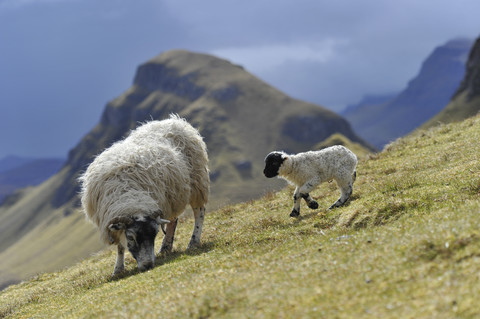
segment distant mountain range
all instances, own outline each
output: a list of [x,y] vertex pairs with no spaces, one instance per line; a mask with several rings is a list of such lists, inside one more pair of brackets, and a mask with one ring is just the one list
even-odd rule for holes
[[472,40],[462,39],[456,39],[436,48],[423,63],[418,75],[409,82],[405,90],[393,96],[377,96],[369,97],[367,101],[346,108],[342,114],[351,124],[357,133],[375,146],[380,149],[386,144],[409,133],[437,114],[446,106],[457,89],[465,73],[465,64],[472,44]]
[[66,162],[61,171],[44,183],[22,193],[14,200],[0,207],[0,283],[3,276],[8,282],[39,271],[53,269],[83,257],[102,247],[95,231],[79,211],[78,186],[77,178],[98,153],[127,134],[141,122],[153,119],[164,119],[171,113],[177,113],[195,126],[204,137],[209,153],[212,185],[210,207],[257,198],[267,192],[285,186],[283,181],[266,179],[263,175],[263,159],[271,150],[284,150],[288,152],[299,152],[322,146],[321,142],[331,143],[337,141],[347,145],[352,144],[357,152],[374,149],[354,132],[347,121],[340,116],[320,106],[293,99],[252,75],[239,66],[213,56],[179,50],[164,53],[139,66],[132,86],[123,94],[106,105],[99,123],[70,151]]
[[8,156],[0,159],[0,203],[2,203],[6,196],[10,195],[19,189],[28,186],[34,186],[40,184],[53,175],[58,172],[65,161],[65,159],[50,158],[42,159],[26,158],[14,156]]
[[439,113],[429,121],[422,126],[422,128],[430,127],[438,124],[439,123],[448,123],[456,121],[460,121],[476,114],[480,111],[480,36],[475,42],[469,54],[468,60],[466,64],[466,70],[465,75],[449,104]]

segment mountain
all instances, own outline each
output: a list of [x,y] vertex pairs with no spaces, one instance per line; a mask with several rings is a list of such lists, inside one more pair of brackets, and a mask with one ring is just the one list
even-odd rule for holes
[[348,108],[341,114],[349,121],[356,132],[376,147],[380,148],[399,137],[407,134],[434,116],[448,104],[464,75],[465,71],[465,64],[472,42],[465,39],[456,39],[436,48],[422,64],[419,74],[409,82],[406,88],[392,99],[380,103],[362,104],[355,108]]
[[78,187],[77,178],[80,172],[86,168],[96,154],[123,137],[141,121],[166,118],[171,113],[177,113],[198,128],[205,140],[209,151],[211,176],[212,181],[209,207],[218,207],[228,203],[249,200],[286,185],[280,180],[268,180],[263,175],[263,160],[267,153],[275,149],[296,152],[308,150],[335,134],[345,137],[348,141],[372,150],[370,146],[354,133],[347,121],[338,115],[322,107],[291,98],[247,72],[241,67],[213,56],[179,50],[164,53],[139,66],[132,86],[123,94],[107,104],[99,122],[69,153],[66,163],[60,172],[44,183],[19,195],[16,201],[0,207],[0,278],[4,272],[6,278],[22,278],[33,273],[54,268],[71,262],[101,248],[98,236],[79,211]]
[[0,173],[13,169],[27,163],[32,162],[33,158],[22,157],[18,156],[10,155],[4,157],[0,159]]
[[476,41],[471,50],[466,65],[465,75],[457,90],[448,105],[439,113],[423,126],[425,128],[433,126],[439,123],[447,123],[455,121],[460,121],[476,114],[480,111],[480,36]]
[[[28,186],[34,186],[39,184],[47,179],[59,171],[65,161],[64,159],[58,159],[54,158],[50,159],[37,159],[8,156],[0,160],[0,203],[2,203],[6,196],[11,194],[16,190]],[[14,196],[9,199],[13,200]]]

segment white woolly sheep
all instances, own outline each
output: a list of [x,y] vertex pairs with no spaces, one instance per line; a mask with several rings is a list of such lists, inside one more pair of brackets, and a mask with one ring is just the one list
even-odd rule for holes
[[309,208],[314,209],[318,209],[318,204],[309,194],[315,187],[324,182],[334,179],[341,191],[341,196],[330,208],[338,207],[344,204],[349,198],[353,190],[353,183],[356,177],[356,171],[357,159],[356,155],[344,146],[334,146],[318,151],[312,151],[290,155],[283,152],[270,152],[265,159],[265,165],[264,174],[268,179],[277,176],[286,180],[296,186],[293,199],[293,208],[290,217],[296,217],[300,215],[300,199],[303,198],[307,203]]
[[160,225],[167,224],[160,252],[171,253],[177,221],[177,217],[185,210],[187,204],[191,205],[194,214],[195,224],[188,248],[199,246],[209,189],[208,157],[205,143],[199,133],[185,120],[171,114],[169,119],[161,121],[152,121],[144,124],[132,131],[128,137],[114,144],[97,156],[79,180],[81,184],[81,200],[84,212],[88,218],[98,227],[102,239],[106,244],[117,244],[117,257],[113,275],[117,275],[124,270],[124,252],[126,246],[137,262],[138,267],[141,271],[153,268],[155,261],[154,241]]

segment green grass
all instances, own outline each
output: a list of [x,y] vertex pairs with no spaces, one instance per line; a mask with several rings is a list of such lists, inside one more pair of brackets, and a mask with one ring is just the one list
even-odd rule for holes
[[170,256],[157,258],[157,266],[151,271],[139,273],[129,254],[126,261],[127,274],[113,281],[110,277],[115,260],[115,252],[109,249],[61,272],[42,274],[0,293],[0,317],[25,318],[97,318],[397,318],[478,318],[480,313],[480,224],[478,216],[480,212],[480,116],[457,124],[441,126],[398,141],[384,151],[360,162],[352,199],[346,206],[330,211],[326,209],[339,197],[335,183],[325,183],[312,194],[319,204],[319,210],[311,211],[302,202],[301,218],[289,218],[293,188],[289,187],[277,193],[271,193],[259,200],[225,207],[207,215],[201,249],[185,252],[193,222],[188,219],[179,224],[174,253]]

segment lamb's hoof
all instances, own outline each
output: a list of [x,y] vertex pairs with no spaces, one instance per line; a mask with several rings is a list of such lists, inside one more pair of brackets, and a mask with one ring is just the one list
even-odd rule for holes
[[294,209],[290,214],[290,217],[298,217],[300,214],[300,212]]
[[317,209],[319,206],[317,202],[315,201],[311,201],[313,202],[308,203],[308,207],[311,209]]
[[341,205],[334,204],[330,206],[329,209],[330,210],[334,209],[340,206]]

